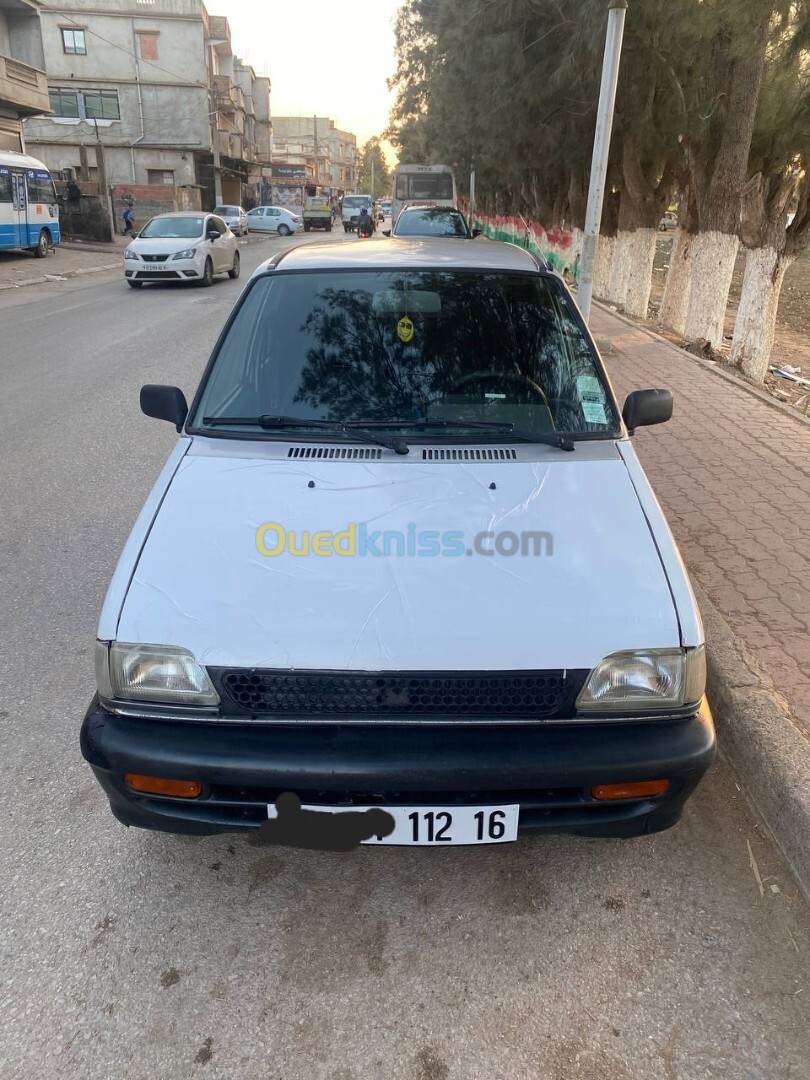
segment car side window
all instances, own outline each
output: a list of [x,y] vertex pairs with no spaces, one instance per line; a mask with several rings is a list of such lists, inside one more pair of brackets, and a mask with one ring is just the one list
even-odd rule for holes
[[215,226],[222,235],[225,235],[228,231],[228,226],[220,217],[216,217],[213,219]]
[[268,209],[266,212],[268,216],[270,216],[275,217],[280,216],[279,211],[275,209]]

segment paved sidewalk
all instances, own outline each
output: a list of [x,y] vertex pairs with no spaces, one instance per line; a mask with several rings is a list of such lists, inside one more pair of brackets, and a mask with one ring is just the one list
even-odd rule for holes
[[591,328],[598,340],[611,342],[603,355],[620,401],[634,388],[663,387],[672,390],[676,405],[671,423],[635,433],[636,450],[663,506],[691,574],[784,695],[800,730],[810,740],[810,437],[810,425],[785,414],[697,362],[686,353],[653,338],[596,306],[592,311]]

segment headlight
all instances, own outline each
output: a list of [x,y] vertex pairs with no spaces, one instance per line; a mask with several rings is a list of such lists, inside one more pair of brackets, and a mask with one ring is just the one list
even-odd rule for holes
[[106,643],[99,643],[96,658],[97,680],[100,694],[104,696],[107,689],[112,698],[160,703],[208,706],[216,706],[220,700],[204,667],[197,663],[192,653],[185,649],[169,646],[114,642],[108,650],[108,669],[99,650],[107,651]]
[[705,649],[703,645],[693,649],[654,649],[615,653],[604,658],[592,671],[576,702],[577,709],[584,713],[634,713],[672,709],[699,703],[705,691],[706,671]]
[[185,250],[180,251],[173,255],[173,259],[189,259],[194,257],[196,253],[196,248],[183,249]]
[[139,256],[134,252],[129,249],[126,249],[124,255],[124,260],[139,260]]

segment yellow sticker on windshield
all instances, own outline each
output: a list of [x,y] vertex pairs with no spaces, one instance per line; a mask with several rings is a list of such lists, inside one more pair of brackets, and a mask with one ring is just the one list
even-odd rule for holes
[[406,316],[401,319],[397,325],[397,334],[401,341],[408,344],[412,339],[414,335],[414,325],[411,319]]

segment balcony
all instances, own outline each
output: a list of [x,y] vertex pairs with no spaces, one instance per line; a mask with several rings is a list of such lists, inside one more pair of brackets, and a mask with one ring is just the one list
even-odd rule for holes
[[16,110],[20,117],[52,113],[49,102],[47,78],[45,72],[14,59],[0,54],[0,105],[9,105]]

